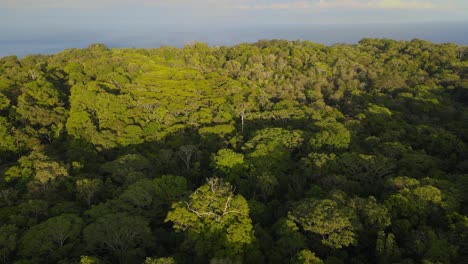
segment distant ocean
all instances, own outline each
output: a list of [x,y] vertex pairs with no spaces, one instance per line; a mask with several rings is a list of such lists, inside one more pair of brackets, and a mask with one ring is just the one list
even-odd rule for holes
[[125,47],[148,48],[158,47],[167,45],[181,47],[192,41],[198,41],[217,46],[222,45],[234,45],[246,42],[255,42],[261,39],[307,40],[328,45],[339,43],[356,43],[363,38],[386,38],[400,40],[410,40],[415,38],[427,40],[437,43],[446,43],[451,42],[463,45],[468,45],[468,22],[458,23],[450,23],[373,24],[352,24],[278,25],[265,25],[259,26],[195,28],[185,27],[165,27],[125,28],[93,29],[76,28],[65,31],[31,30],[11,31],[2,29],[0,33],[0,56],[15,55],[21,57],[31,54],[49,54],[72,48],[84,48],[93,43],[102,43],[110,47]]

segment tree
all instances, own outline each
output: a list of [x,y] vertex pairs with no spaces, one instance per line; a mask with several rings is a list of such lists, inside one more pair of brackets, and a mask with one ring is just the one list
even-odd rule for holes
[[314,150],[318,150],[322,149],[329,150],[338,150],[347,149],[350,143],[351,139],[351,135],[347,128],[342,124],[335,121],[326,120],[323,120],[315,123],[319,132],[314,133],[310,138],[309,143]]
[[52,259],[59,259],[62,257],[67,256],[68,252],[73,249],[75,241],[74,241],[78,236],[80,234],[83,223],[82,219],[79,216],[70,214],[64,214],[59,216],[51,218],[44,222],[30,228],[24,235],[21,240],[21,245],[20,254],[24,256],[36,258],[40,256],[45,256],[49,254]]
[[319,258],[314,253],[307,249],[300,251],[296,256],[295,261],[294,259],[294,264],[323,264],[324,262]]
[[85,200],[89,208],[90,205],[91,207],[92,200],[97,192],[98,192],[103,182],[99,179],[80,179],[82,180],[77,180],[75,184],[76,186],[77,191],[80,197]]
[[191,166],[191,162],[194,155],[198,149],[195,145],[182,145],[177,152],[178,155],[180,159],[184,162],[187,172],[190,172]]
[[[51,143],[53,139],[59,136],[63,129],[66,115],[66,110],[64,106],[63,95],[54,85],[41,77],[39,78],[34,77],[33,81],[25,84],[21,94],[18,98],[18,103],[17,112],[25,122],[31,125]],[[31,71],[32,76],[35,76],[35,72]]]
[[34,183],[38,183],[40,191],[44,192],[48,190],[55,180],[61,177],[68,177],[68,171],[62,166],[58,162],[48,161],[43,162],[37,161],[34,165],[35,172],[34,179]]
[[387,234],[383,231],[379,231],[378,234],[376,244],[376,251],[379,262],[384,263],[392,263],[397,260],[401,257],[401,253],[399,249],[397,243],[396,245],[395,235],[391,233]]
[[111,253],[119,263],[127,263],[130,258],[135,257],[141,257],[143,254],[143,250],[151,239],[151,231],[147,220],[139,216],[132,216],[122,213],[104,215],[99,218],[93,223],[87,226],[83,232],[85,241],[90,249],[97,250],[104,250]]
[[5,174],[7,181],[18,179],[24,182],[29,182],[32,190],[38,189],[41,192],[45,192],[55,185],[55,181],[63,177],[68,177],[68,172],[66,168],[59,163],[50,159],[50,158],[38,151],[33,151],[30,155],[21,157],[18,161],[19,165],[11,167]]
[[387,208],[383,204],[379,204],[376,199],[372,196],[365,199],[357,197],[351,199],[349,206],[355,209],[362,223],[366,228],[367,231],[382,231],[386,229],[391,223],[391,217]]
[[135,182],[141,179],[146,178],[147,172],[152,168],[151,164],[147,158],[139,154],[128,154],[119,157],[113,161],[106,163],[101,166],[101,171],[106,174],[110,174],[111,178],[116,182],[127,185]]
[[278,263],[289,261],[296,255],[298,251],[299,251],[306,246],[307,242],[306,236],[300,232],[300,228],[295,222],[288,218],[281,218],[273,225],[272,242],[270,243],[274,243],[274,247],[272,249],[272,254],[269,258],[271,262],[282,258],[282,261],[278,261]]
[[[0,263],[30,264],[41,263],[144,263],[165,263],[303,263],[347,263],[464,263],[468,250],[467,190],[468,186],[468,47],[452,44],[435,44],[420,40],[405,41],[366,39],[355,45],[339,44],[328,46],[305,41],[263,40],[256,43],[217,47],[194,42],[182,49],[171,47],[151,49],[113,49],[97,44],[85,49],[69,49],[57,54],[0,58]],[[201,181],[207,175],[220,178]]]
[[165,258],[146,258],[144,264],[176,264],[176,262],[172,257],[169,257]]
[[97,258],[89,256],[81,256],[80,260],[80,264],[101,264],[102,262]]
[[129,204],[131,207],[135,207],[136,209],[141,210],[148,209],[152,203],[155,192],[152,181],[148,179],[142,179],[128,186],[128,187],[119,198],[121,202]]
[[2,152],[16,152],[18,149],[13,131],[14,129],[4,117],[0,116],[0,153],[1,157]]
[[251,181],[256,183],[256,189],[260,191],[260,194],[263,199],[269,198],[277,189],[277,187],[287,187],[290,181],[289,173],[293,170],[292,152],[298,149],[303,144],[303,131],[299,130],[288,130],[280,128],[266,128],[257,131],[251,139],[243,145],[243,149],[247,152],[246,159],[250,172]]
[[197,254],[203,256],[232,257],[241,256],[247,246],[253,242],[254,238],[252,224],[249,215],[249,210],[247,202],[242,196],[233,194],[233,189],[230,185],[217,178],[207,179],[207,183],[199,188],[190,196],[188,201],[177,202],[172,205],[172,209],[167,215],[165,222],[172,222],[174,230],[186,232],[188,241],[194,244],[194,248]]
[[245,188],[248,183],[245,179],[246,174],[246,170],[248,166],[245,161],[244,155],[240,153],[237,153],[230,149],[220,149],[217,153],[212,155],[211,162],[213,168],[218,172],[220,177],[222,177],[231,182],[237,186],[240,186],[240,192],[245,191]]
[[239,167],[245,166],[244,163],[244,156],[229,149],[222,149],[217,152],[217,154],[213,156],[212,160],[215,168],[228,175],[232,171],[234,171],[240,169]]
[[14,252],[17,246],[17,240],[18,240],[17,236],[18,228],[14,225],[2,225],[4,226],[0,226],[0,262],[3,263],[8,263],[12,253]]
[[35,200],[28,200],[22,203],[18,206],[18,208],[21,214],[25,219],[25,221],[28,221],[28,225],[32,224],[36,224],[38,220],[39,220],[47,215],[48,205],[46,201],[37,199]]
[[310,199],[300,202],[288,215],[289,218],[300,225],[305,230],[320,235],[322,243],[330,247],[339,249],[340,248],[356,244],[357,240],[356,227],[355,221],[356,217],[355,212],[350,208],[340,204],[333,200],[329,199],[318,200],[316,199]]
[[153,184],[155,193],[155,199],[158,204],[166,205],[170,205],[174,202],[181,198],[187,191],[187,182],[186,178],[180,176],[168,175],[164,175],[160,177],[153,180]]

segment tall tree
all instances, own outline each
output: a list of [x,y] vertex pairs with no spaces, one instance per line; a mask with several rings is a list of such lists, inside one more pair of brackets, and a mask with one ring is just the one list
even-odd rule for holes
[[249,215],[249,210],[247,202],[242,196],[234,194],[231,185],[218,178],[209,178],[207,183],[199,188],[189,197],[188,201],[182,201],[173,204],[173,208],[168,214],[165,221],[172,222],[175,230],[186,232],[187,242],[193,245],[197,255],[205,257],[228,257],[235,259],[243,254],[246,249],[254,240],[253,227]]

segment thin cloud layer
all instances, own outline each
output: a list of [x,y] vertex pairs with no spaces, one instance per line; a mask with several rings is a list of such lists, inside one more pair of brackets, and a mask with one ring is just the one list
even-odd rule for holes
[[284,3],[279,2],[275,3],[253,4],[247,4],[236,6],[236,8],[246,10],[262,10],[275,9],[279,10],[283,9],[306,9],[311,7],[311,2],[309,1],[294,1],[290,2],[282,2]]
[[379,9],[426,9],[466,7],[466,3],[462,0],[0,0],[0,7],[13,8],[85,8],[87,9],[109,7],[136,6],[154,6],[204,8],[219,7],[246,10],[293,9],[324,8],[328,9],[333,8],[343,8],[366,9],[370,8]]
[[345,7],[350,8],[367,8],[390,9],[426,9],[445,8],[454,7],[455,5],[454,1],[414,0],[320,0],[317,5],[318,6],[324,8],[341,8]]
[[328,9],[333,8],[371,9],[418,9],[455,8],[458,4],[452,0],[441,1],[433,0],[309,0],[307,1],[284,1],[280,2],[270,1],[265,1],[268,3],[252,3],[255,2],[262,2],[260,1],[249,1],[250,3],[238,6],[238,8],[243,9],[297,9],[320,8]]
[[61,8],[97,8],[116,5],[128,4],[128,1],[124,0],[0,0],[0,7],[24,9],[28,9]]

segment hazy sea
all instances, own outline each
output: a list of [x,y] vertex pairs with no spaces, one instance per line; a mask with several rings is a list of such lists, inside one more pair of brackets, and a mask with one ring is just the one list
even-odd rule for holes
[[438,43],[446,43],[451,42],[463,45],[468,45],[468,22],[452,23],[424,23],[362,24],[327,24],[305,25],[277,25],[245,26],[193,27],[184,26],[164,27],[128,27],[89,29],[91,28],[75,28],[67,30],[51,30],[36,28],[29,30],[25,27],[21,30],[10,30],[6,27],[0,27],[0,56],[15,55],[21,57],[31,54],[51,54],[70,48],[84,48],[93,43],[102,43],[110,47],[126,47],[147,48],[158,47],[166,45],[180,47],[192,41],[199,41],[214,45],[234,45],[246,42],[255,42],[261,39],[307,40],[328,45],[339,43],[356,43],[363,38],[385,38],[401,40],[422,39]]

